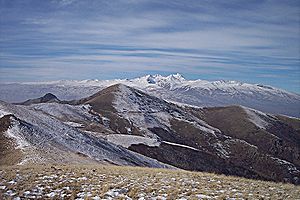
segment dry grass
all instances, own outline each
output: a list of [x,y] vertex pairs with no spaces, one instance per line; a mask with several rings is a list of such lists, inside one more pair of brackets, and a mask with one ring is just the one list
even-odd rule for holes
[[0,167],[0,199],[11,199],[18,197],[29,199],[31,198],[38,199],[202,199],[227,199],[231,198],[240,199],[299,199],[300,195],[300,187],[288,184],[259,181],[251,180],[237,177],[233,177],[197,172],[189,172],[181,170],[152,169],[148,168],[132,167],[124,167],[97,165],[48,165],[40,166],[24,166]]

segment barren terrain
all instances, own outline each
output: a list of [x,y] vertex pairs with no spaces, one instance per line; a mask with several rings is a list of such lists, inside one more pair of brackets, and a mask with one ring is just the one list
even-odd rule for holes
[[189,172],[182,170],[155,169],[135,167],[124,167],[101,165],[49,165],[43,166],[39,165],[35,166],[27,165],[23,166],[0,167],[0,199],[95,199],[181,199],[274,199],[299,199],[300,195],[300,187],[296,185],[261,181],[221,175],[197,172]]

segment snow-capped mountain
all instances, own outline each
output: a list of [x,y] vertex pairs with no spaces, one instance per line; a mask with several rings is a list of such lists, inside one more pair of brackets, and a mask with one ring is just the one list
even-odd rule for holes
[[[26,105],[17,105],[1,102],[0,107],[0,148],[5,150],[0,157],[1,162],[76,162],[103,162],[121,165],[132,165],[156,167],[174,167],[196,171],[205,171],[267,180],[284,181],[299,183],[300,177],[300,157],[299,120],[282,116],[266,114],[260,111],[240,106],[200,108],[174,104],[132,87],[122,84],[115,84],[85,98],[63,102],[51,93],[43,97],[24,102]],[[179,76],[169,77],[169,79],[176,78],[176,82],[185,81]],[[45,99],[51,102],[40,101]],[[55,102],[50,101],[55,98]]]
[[265,112],[277,114],[282,114],[296,117],[300,117],[300,95],[292,93],[276,88],[259,84],[251,84],[234,81],[217,81],[195,80],[185,80],[181,74],[174,74],[169,76],[153,75],[149,75],[133,79],[99,80],[67,81],[38,82],[34,83],[12,83],[0,85],[0,99],[9,102],[21,102],[31,98],[36,98],[50,92],[56,95],[59,99],[66,100],[80,99],[91,95],[108,86],[120,83],[139,89],[150,94],[169,101],[187,104],[202,107],[222,106],[235,105],[240,105],[253,108]]

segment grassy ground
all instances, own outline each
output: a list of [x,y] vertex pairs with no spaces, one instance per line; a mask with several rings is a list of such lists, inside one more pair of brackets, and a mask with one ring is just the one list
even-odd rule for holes
[[176,170],[154,169],[134,167],[124,167],[93,165],[86,166],[82,165],[71,166],[46,165],[44,166],[22,166],[0,167],[0,199],[31,199],[116,199],[209,199],[300,199],[300,187],[288,184],[259,181],[198,172],[189,172],[181,170]]

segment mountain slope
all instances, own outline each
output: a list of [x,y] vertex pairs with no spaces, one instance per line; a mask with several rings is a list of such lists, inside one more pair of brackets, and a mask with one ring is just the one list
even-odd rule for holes
[[14,102],[20,102],[33,97],[38,97],[48,92],[56,94],[60,99],[69,100],[84,98],[89,96],[111,85],[121,83],[141,90],[150,94],[164,99],[169,101],[173,101],[203,107],[236,105],[240,105],[260,110],[264,112],[278,114],[283,114],[296,117],[300,117],[300,96],[296,94],[272,87],[259,84],[251,84],[234,81],[216,81],[194,80],[185,80],[180,74],[170,75],[171,76],[149,75],[143,77],[132,79],[121,79],[103,81],[95,80],[73,81],[60,81],[33,83],[13,83],[0,85],[0,99],[5,101]]
[[[106,163],[113,163],[119,165],[133,165],[155,167],[163,167],[166,166],[156,161],[126,150],[125,148],[119,147],[111,143],[79,130],[45,113],[29,107],[13,105],[4,102],[0,102],[1,120],[5,117],[7,121],[6,125],[1,123],[1,134],[15,142],[15,149],[20,149],[22,153],[21,163],[42,163],[46,162],[65,163],[93,163],[97,162]],[[4,165],[8,163],[0,163]]]
[[[174,104],[123,84],[114,84],[88,97],[77,100],[32,104],[28,106],[13,105],[2,102],[0,108],[2,117],[12,114],[12,124],[8,130],[21,135],[21,141],[29,142],[28,148],[22,149],[22,153],[32,151],[38,149],[44,150],[33,154],[40,158],[56,162],[82,162],[87,159],[91,162],[99,161],[123,165],[155,166],[166,167],[158,161],[180,168],[197,171],[203,171],[268,180],[289,182],[298,184],[300,179],[299,162],[299,140],[300,120],[286,117],[266,114],[259,111],[239,106],[212,108],[200,108]],[[62,156],[56,158],[51,152]]]
[[[118,84],[109,87],[87,98],[70,102],[77,105],[90,104],[92,113],[97,113],[105,129],[100,135],[110,141],[147,156],[180,168],[191,170],[204,171],[236,175],[253,178],[257,178],[269,180],[278,180],[298,183],[300,174],[299,169],[299,143],[298,137],[299,131],[287,123],[272,115],[268,115],[251,109],[240,107],[214,108],[220,110],[220,114],[215,114],[213,108],[200,109],[188,107],[181,107],[122,84]],[[294,124],[300,124],[298,119]],[[282,128],[276,131],[276,127]],[[229,126],[220,126],[223,124]]]
[[[268,115],[252,109],[235,106],[230,107],[208,108],[204,109],[204,119],[210,124],[224,131],[224,133],[232,137],[244,140],[249,143],[253,144],[263,151],[267,152],[269,154],[296,164],[299,168],[300,164],[300,131],[291,127],[285,122],[281,121],[277,116]],[[299,124],[299,119],[297,123]]]
[[60,100],[54,95],[50,93],[45,94],[43,97],[41,97],[39,98],[26,100],[26,101],[18,104],[22,105],[28,105],[41,103],[45,103],[60,102]]

